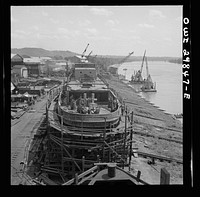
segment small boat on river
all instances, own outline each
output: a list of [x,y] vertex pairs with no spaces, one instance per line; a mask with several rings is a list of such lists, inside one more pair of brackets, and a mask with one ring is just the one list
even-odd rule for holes
[[141,88],[142,91],[145,92],[157,92],[156,87],[156,83],[153,83],[151,76],[149,73],[148,65],[147,61],[147,57],[145,57],[146,67],[147,77],[148,78],[144,79],[144,82]]

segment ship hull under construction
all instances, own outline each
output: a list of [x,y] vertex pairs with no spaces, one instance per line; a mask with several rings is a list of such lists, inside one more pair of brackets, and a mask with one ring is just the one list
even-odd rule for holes
[[[106,128],[115,127],[119,124],[121,112],[120,103],[115,94],[97,77],[96,72],[95,66],[92,64],[79,64],[75,66],[74,77],[71,77],[70,81],[66,82],[63,86],[63,88],[59,96],[58,101],[57,108],[58,114],[63,116],[63,123],[68,126],[79,128],[102,129]],[[82,79],[80,73],[87,73],[87,78]]]

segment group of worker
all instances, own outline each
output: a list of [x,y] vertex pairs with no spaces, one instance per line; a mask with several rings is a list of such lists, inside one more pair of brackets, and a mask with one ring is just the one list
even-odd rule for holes
[[73,96],[74,95],[71,95],[69,101],[70,105],[70,109],[79,112],[77,113],[86,114],[98,114],[100,110],[98,106],[94,103],[92,103],[92,98],[88,98],[84,97],[84,99],[81,94],[79,98],[75,100]]
[[109,107],[111,108],[111,112],[112,112],[118,109],[118,103],[116,98],[114,98],[114,99],[110,97],[109,100]]
[[[77,99],[74,99],[73,95],[72,94],[69,98],[69,104],[68,109],[75,111],[82,114],[98,114],[100,110],[100,109],[96,103],[93,101],[97,99],[93,97],[95,96],[93,94],[91,98],[87,98],[85,94],[83,95],[85,96],[79,95],[81,96]],[[118,102],[116,98],[110,97],[108,106],[111,110],[112,113],[118,109]]]

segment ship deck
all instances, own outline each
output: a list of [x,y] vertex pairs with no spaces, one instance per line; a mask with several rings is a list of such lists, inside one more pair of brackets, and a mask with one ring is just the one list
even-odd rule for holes
[[[67,133],[73,135],[80,136],[82,135],[90,137],[102,137],[104,134],[104,129],[90,128],[80,128],[71,126],[61,125],[59,118],[59,116],[56,112],[56,101],[52,101],[49,107],[48,113],[49,121],[50,126],[59,131],[63,130],[63,133]],[[119,133],[123,133],[124,132],[123,127],[124,129],[125,119],[123,116],[121,118],[122,120],[117,128],[108,128],[105,130],[109,131],[105,134],[108,135]],[[107,111],[103,111],[102,109],[102,113],[104,113]],[[112,132],[108,132],[111,131],[112,129]]]
[[[68,86],[73,90],[104,90],[104,92],[107,88],[106,84],[97,77],[98,78],[94,81],[90,82],[88,82],[89,83],[93,85],[91,86],[84,85],[86,86],[83,85],[83,87],[80,82],[77,80],[72,79],[69,83],[68,81]],[[87,83],[86,81],[85,84],[87,84]]]
[[123,170],[116,166],[115,175],[114,177],[109,177],[108,174],[108,169],[105,169],[101,171],[92,179],[88,185],[104,185],[102,184],[108,185],[106,184],[114,185],[118,184],[123,185],[123,183],[127,185],[136,185],[140,184],[135,180],[137,179],[132,178],[127,172]]

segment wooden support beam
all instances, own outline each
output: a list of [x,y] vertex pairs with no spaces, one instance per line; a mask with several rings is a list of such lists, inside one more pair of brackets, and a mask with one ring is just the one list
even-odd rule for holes
[[132,145],[133,131],[133,110],[131,113],[131,128],[130,139],[131,143],[130,141],[130,147],[129,160],[129,170],[130,172],[131,165],[132,151]]
[[[95,166],[106,166],[111,163],[108,163],[110,162],[105,162],[103,163],[94,163]],[[112,163],[113,164],[117,165],[117,163]]]
[[160,184],[163,185],[169,185],[170,183],[170,175],[168,171],[164,168],[161,168],[160,179]]
[[[125,158],[126,146],[126,138],[127,124],[127,112],[126,110],[125,121],[125,126],[124,135],[124,139],[123,152],[123,158],[125,161],[126,156]],[[124,168],[124,163],[123,165],[123,170]]]
[[137,181],[139,182],[140,181],[141,171],[138,171],[137,174]]
[[91,174],[85,178],[83,178],[79,183],[78,181],[78,185],[79,185],[86,181],[87,180],[89,180],[97,174],[97,172],[95,172]]
[[64,173],[64,169],[63,156],[63,115],[61,118],[61,165],[62,173]]
[[85,168],[85,156],[82,156],[82,172],[84,172]]
[[[74,159],[75,153],[74,155],[75,150],[73,149],[72,149],[72,157],[74,162],[72,162],[72,172],[75,176],[75,180],[76,178],[75,167],[75,163],[76,161]],[[76,180],[75,181],[76,183]]]
[[100,158],[98,154],[97,157],[97,162],[100,162]]
[[93,166],[93,167],[84,172],[79,175],[78,174],[78,179],[82,178],[93,172],[98,170],[98,166]]
[[[105,143],[106,133],[106,117],[105,119],[105,126],[103,134],[103,139]],[[105,156],[105,149],[104,151],[105,144],[103,144],[103,158],[102,159],[104,162],[105,158],[104,159]]]
[[75,173],[75,176],[74,181],[75,185],[78,185],[78,173]]
[[125,163],[125,160],[121,157],[122,156],[118,154],[112,147],[108,145],[109,144],[104,141],[105,145],[106,145],[117,155],[120,159],[121,160]]
[[[93,166],[93,167],[79,175],[78,175],[76,172],[75,177],[63,184],[61,185],[70,185],[74,183],[76,184],[74,185],[78,185],[80,184],[79,179],[84,179],[84,181],[93,176],[97,173],[95,172],[98,172],[98,166]],[[90,176],[87,176],[88,174]],[[86,175],[87,177],[85,178]],[[96,173],[93,173],[94,172]]]
[[[65,151],[68,155],[73,161],[79,170],[81,171],[80,167],[79,166],[76,162],[75,160],[63,145],[63,150],[65,150]],[[54,142],[55,142],[59,145],[61,145],[61,143],[54,139],[53,138]]]

